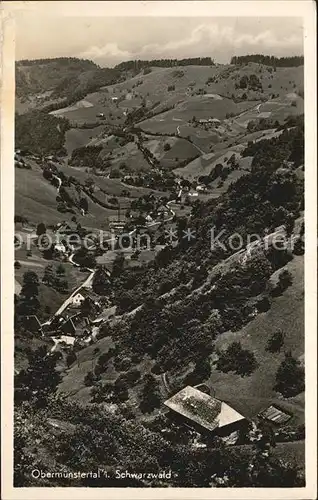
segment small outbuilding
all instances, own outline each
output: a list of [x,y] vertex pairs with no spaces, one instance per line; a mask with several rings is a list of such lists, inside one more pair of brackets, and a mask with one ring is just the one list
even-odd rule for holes
[[265,409],[258,414],[258,417],[266,420],[271,422],[275,424],[281,425],[287,423],[292,417],[292,415],[286,412],[279,408],[275,405],[271,405]]

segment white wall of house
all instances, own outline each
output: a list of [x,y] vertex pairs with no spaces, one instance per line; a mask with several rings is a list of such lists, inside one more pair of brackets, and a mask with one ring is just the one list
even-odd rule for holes
[[79,293],[75,295],[72,300],[73,305],[78,306],[82,305],[81,304],[85,299],[82,294]]

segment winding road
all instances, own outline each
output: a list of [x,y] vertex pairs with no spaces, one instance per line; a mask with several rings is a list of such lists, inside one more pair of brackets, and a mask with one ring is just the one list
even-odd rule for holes
[[[78,286],[64,302],[54,314],[52,318],[43,323],[47,325],[51,323],[54,317],[62,314],[67,307],[71,304],[73,299],[79,291],[83,288],[90,286],[94,276],[96,270],[94,269],[86,268],[90,273],[89,275],[80,286]],[[171,215],[170,217],[163,222],[171,222],[176,213],[168,206],[176,200],[170,200],[166,205],[167,210],[170,211]],[[76,267],[82,267],[74,261],[74,251],[68,258],[69,262]],[[61,178],[56,175],[57,174],[52,174],[53,178],[57,179],[59,183],[57,187],[57,192],[59,193],[62,182]],[[157,221],[146,225],[142,228],[146,229],[161,223]],[[128,233],[129,237],[136,233],[136,228],[135,227],[133,230]],[[113,241],[113,237],[109,239],[104,242],[109,242]],[[110,271],[106,270],[106,271],[110,277]],[[16,283],[16,290],[18,289],[17,282]]]

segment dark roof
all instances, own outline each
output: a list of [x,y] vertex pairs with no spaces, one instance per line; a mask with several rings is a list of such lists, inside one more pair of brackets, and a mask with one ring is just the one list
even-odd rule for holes
[[63,330],[65,330],[67,328],[71,327],[71,328],[74,332],[76,331],[76,327],[72,318],[68,318],[61,326],[60,328]]
[[260,417],[278,424],[282,424],[287,422],[288,421],[292,418],[292,415],[285,412],[274,405],[270,405],[269,407],[259,413],[258,416]]
[[40,328],[41,328],[41,323],[36,315],[31,315],[26,317],[26,321],[28,326],[34,326]]

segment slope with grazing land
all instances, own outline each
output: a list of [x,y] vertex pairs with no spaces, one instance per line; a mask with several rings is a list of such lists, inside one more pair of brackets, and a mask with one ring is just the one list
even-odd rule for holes
[[[28,107],[43,108],[17,117],[17,147],[38,155],[16,150],[16,228],[27,233],[42,233],[41,221],[51,235],[57,222],[66,221],[81,235],[92,229],[103,229],[108,239],[112,221],[119,218],[129,236],[130,247],[122,251],[118,242],[115,248],[69,251],[47,260],[34,241],[31,252],[23,248],[16,251],[16,284],[20,294],[15,300],[16,377],[15,382],[15,486],[35,485],[27,472],[30,467],[70,471],[101,468],[109,472],[108,478],[75,480],[75,486],[207,487],[304,486],[304,298],[303,269],[304,155],[303,68],[301,58],[280,59],[257,55],[234,58],[231,64],[216,64],[208,58],[183,60],[128,61],[108,71],[84,61],[63,60],[20,63],[17,97]],[[232,406],[250,422],[248,430],[240,430],[234,447],[205,436],[171,419],[163,403],[185,385],[196,386]],[[75,311],[68,293],[79,288],[86,297],[61,343],[47,357],[55,338],[64,332],[58,317],[51,316],[65,299],[64,319]],[[169,482],[162,477],[113,480],[115,469],[160,472],[174,464]],[[274,404],[292,418],[275,428],[260,418],[259,413]],[[69,486],[69,480],[37,479],[37,486]],[[28,323],[36,313],[42,323],[44,337]],[[138,237],[147,234],[149,246],[138,246]],[[63,277],[56,277],[61,260],[65,266]],[[285,248],[277,248],[276,238],[289,242]],[[250,235],[258,236],[258,243],[251,244]]]
[[[166,249],[157,255],[155,262],[144,267],[125,271],[113,281],[114,303],[118,306],[116,322],[107,321],[100,331],[101,337],[111,337],[117,346],[115,360],[127,357],[136,359],[134,363],[145,376],[150,367],[155,375],[168,371],[171,382],[176,389],[188,380],[207,381],[218,396],[249,417],[255,417],[262,408],[277,401],[294,415],[292,425],[297,426],[303,422],[303,408],[298,399],[288,398],[285,402],[274,390],[276,372],[286,350],[298,358],[303,352],[303,257],[269,249],[251,255],[220,247],[213,251],[209,246],[208,229],[214,224],[216,229],[225,228],[228,236],[239,227],[242,235],[248,232],[270,233],[301,211],[303,183],[296,180],[292,167],[281,169],[280,162],[293,157],[296,164],[302,161],[302,152],[294,149],[295,133],[302,134],[300,126],[295,131],[284,130],[280,137],[258,143],[251,171],[230,186],[227,194],[201,205],[192,213],[191,226],[198,235],[192,244],[185,241],[174,249]],[[234,340],[240,341],[243,349],[255,354],[255,366],[250,374],[223,373],[210,362],[214,359],[216,363],[221,350]],[[284,346],[279,354],[271,354],[265,349],[270,336],[280,328],[284,333]],[[292,284],[277,296],[270,291],[277,286],[278,277],[286,269],[290,272]],[[129,393],[133,399],[143,386],[137,381]],[[272,159],[271,168],[264,170],[262,166],[267,155]],[[84,388],[84,373],[76,385],[78,392]],[[77,369],[74,365],[65,380],[76,376]],[[102,382],[110,382],[106,371],[101,377]],[[95,344],[104,354],[102,339]],[[202,359],[197,360],[197,352],[202,352]],[[286,148],[282,154],[281,146],[284,142]],[[223,234],[222,241],[227,241]]]
[[16,109],[18,113],[23,113],[33,109],[43,109],[49,106],[58,108],[80,99],[80,96],[84,96],[88,93],[114,81],[120,77],[120,72],[114,69],[101,68],[91,61],[75,58],[65,58],[60,58],[16,61]]

